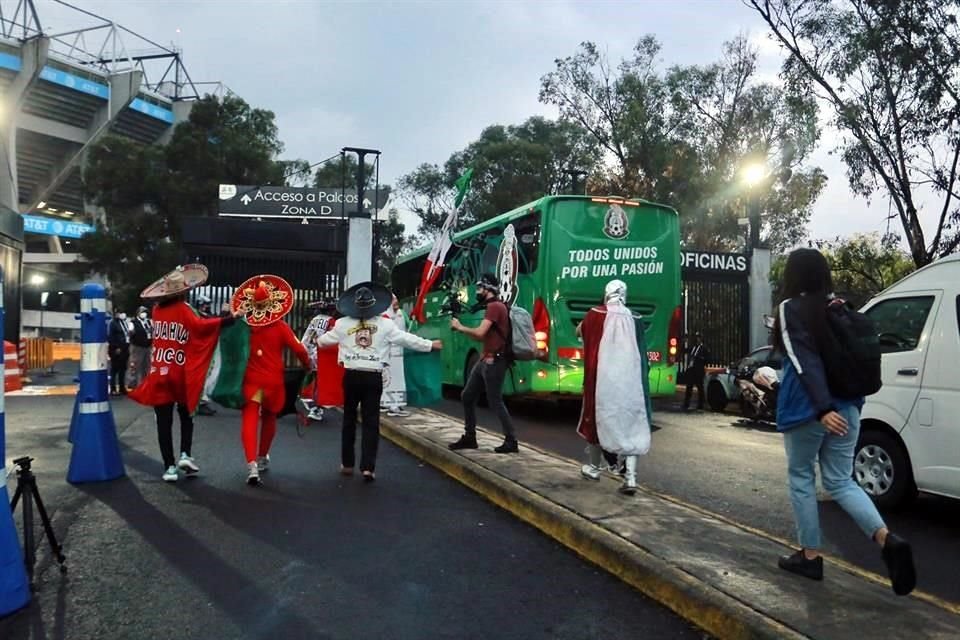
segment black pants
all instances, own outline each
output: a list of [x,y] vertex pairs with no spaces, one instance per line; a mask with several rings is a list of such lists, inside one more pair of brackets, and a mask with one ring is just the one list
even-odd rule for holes
[[477,362],[470,374],[461,395],[464,410],[466,435],[476,437],[476,408],[481,392],[485,391],[489,408],[496,413],[501,424],[502,431],[506,440],[516,440],[515,430],[509,413],[503,401],[502,388],[508,366],[505,358],[496,358],[490,365],[482,359]]
[[696,387],[698,392],[698,409],[703,409],[705,399],[703,382],[705,375],[705,369],[690,369],[686,375],[686,389],[684,403],[684,408],[689,408],[694,387]]
[[110,361],[111,365],[110,387],[112,392],[126,392],[126,372],[129,361],[129,349],[122,349],[119,354],[115,352],[111,349]]
[[[172,430],[174,403],[154,407],[157,425],[158,439],[165,469],[175,464],[176,460],[174,455]],[[180,419],[181,429],[181,452],[191,455],[192,440],[194,425],[191,415],[183,405],[177,404],[177,411]]]
[[342,433],[342,465],[352,469],[355,465],[355,446],[358,405],[362,419],[361,457],[360,470],[374,472],[379,441],[380,407],[380,400],[382,393],[382,374],[378,372],[361,371],[346,369],[343,380],[344,402]]

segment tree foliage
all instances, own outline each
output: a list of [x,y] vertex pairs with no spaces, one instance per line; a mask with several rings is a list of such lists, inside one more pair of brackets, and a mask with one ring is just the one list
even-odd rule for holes
[[90,149],[84,171],[84,184],[87,200],[104,209],[104,224],[78,241],[78,250],[87,262],[78,264],[84,275],[90,272],[101,273],[109,278],[115,303],[127,308],[134,306],[141,288],[178,264],[182,257],[181,221],[184,216],[217,215],[218,184],[284,185],[291,164],[275,160],[282,148],[272,112],[251,107],[239,97],[230,95],[221,99],[209,95],[195,103],[188,120],[176,126],[168,146],[145,145],[117,136],[109,136]]
[[[743,236],[736,219],[746,216],[748,198],[758,198],[763,213],[766,242],[774,249],[783,249],[804,239],[812,205],[825,185],[826,177],[819,168],[804,166],[818,139],[816,105],[809,96],[757,80],[756,52],[743,36],[725,44],[721,60],[706,66],[675,66],[663,71],[659,66],[660,43],[651,35],[638,41],[631,56],[614,66],[592,42],[583,43],[575,55],[555,61],[555,70],[541,78],[540,100],[558,107],[563,120],[576,123],[588,133],[611,160],[591,182],[594,190],[638,196],[672,205],[680,211],[686,243],[697,248],[723,250],[737,247]],[[744,166],[759,161],[768,167],[769,177],[749,192],[741,179]]]
[[375,255],[376,272],[374,276],[377,282],[386,284],[391,282],[391,272],[397,260],[411,245],[411,240],[405,233],[405,226],[399,219],[399,212],[395,209],[390,209],[387,218],[376,223],[374,251]]
[[[792,90],[816,95],[829,109],[834,125],[843,135],[837,147],[845,162],[851,191],[867,198],[879,193],[886,197],[899,220],[913,260],[918,267],[955,250],[960,242],[960,209],[957,205],[957,172],[960,155],[960,85],[955,72],[960,61],[960,33],[958,29],[956,0],[746,0],[769,25],[773,37],[789,54],[782,72]],[[923,196],[936,197],[934,224],[925,229],[921,219]]]
[[[850,237],[816,241],[814,245],[823,253],[831,267],[835,293],[847,300],[856,307],[860,307],[873,297],[913,271],[915,267],[910,255],[901,248],[899,238],[894,235],[873,234],[857,234]],[[770,278],[775,290],[775,299],[780,299],[780,288],[787,255],[777,258],[771,268]]]
[[570,181],[565,171],[571,168],[589,171],[595,167],[599,158],[598,149],[588,134],[578,125],[568,122],[559,122],[536,116],[518,125],[495,125],[485,128],[478,139],[451,156],[442,168],[436,165],[423,164],[399,180],[399,190],[406,205],[420,217],[419,235],[425,238],[432,237],[440,228],[453,205],[452,183],[470,167],[474,170],[471,186],[460,213],[460,228],[483,221],[548,194],[567,192]]

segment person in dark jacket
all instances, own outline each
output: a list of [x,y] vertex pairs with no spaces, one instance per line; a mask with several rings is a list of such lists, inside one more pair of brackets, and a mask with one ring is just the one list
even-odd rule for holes
[[150,365],[152,334],[151,322],[149,317],[148,310],[145,306],[140,306],[136,317],[132,322],[133,329],[130,335],[130,364],[128,384],[130,388],[136,388],[149,373]]
[[127,391],[126,384],[126,372],[129,360],[129,329],[126,314],[121,312],[114,315],[110,322],[108,330],[108,343],[111,368],[110,385],[110,394],[115,395],[126,395]]
[[686,388],[683,409],[689,411],[693,388],[697,388],[697,410],[703,410],[705,398],[704,389],[705,368],[710,356],[709,352],[704,345],[701,332],[695,332],[693,336],[693,344],[687,348],[688,367],[685,373]]
[[784,273],[784,299],[778,307],[774,328],[774,346],[785,355],[777,408],[777,428],[784,436],[787,460],[790,496],[795,516],[800,549],[792,555],[780,558],[779,565],[784,570],[815,580],[823,580],[823,565],[816,485],[816,466],[819,462],[824,489],[854,520],[863,532],[881,547],[882,558],[888,569],[894,592],[904,596],[915,588],[916,578],[911,547],[906,541],[889,531],[872,501],[852,478],[854,452],[860,429],[860,412],[865,398],[837,398],[829,390],[821,347],[829,330],[826,313],[832,297],[832,282],[829,265],[823,255],[814,249],[799,249],[789,254]]

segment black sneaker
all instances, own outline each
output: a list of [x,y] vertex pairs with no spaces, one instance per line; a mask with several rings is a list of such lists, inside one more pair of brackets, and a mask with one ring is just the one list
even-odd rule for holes
[[448,445],[449,450],[475,449],[479,447],[475,436],[471,436],[463,435],[459,440]]
[[778,566],[783,570],[814,580],[819,581],[823,580],[823,558],[807,559],[801,549],[792,555],[781,557],[778,562]]
[[882,557],[887,567],[893,590],[896,594],[901,596],[910,594],[916,586],[916,574],[911,546],[907,541],[892,533],[888,533],[882,552]]
[[500,454],[513,453],[517,453],[519,450],[518,445],[518,441],[509,439],[502,442],[504,443],[494,449],[494,452]]

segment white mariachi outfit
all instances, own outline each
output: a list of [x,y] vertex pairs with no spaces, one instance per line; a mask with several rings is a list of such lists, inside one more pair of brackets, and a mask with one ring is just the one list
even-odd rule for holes
[[[383,393],[381,399],[381,406],[394,411],[402,409],[406,404],[406,392],[404,362],[403,356],[404,348],[398,344],[391,344],[387,360],[384,362],[383,377]],[[400,331],[406,332],[406,321],[402,310],[396,310],[390,309],[384,314],[384,318],[392,321]]]

